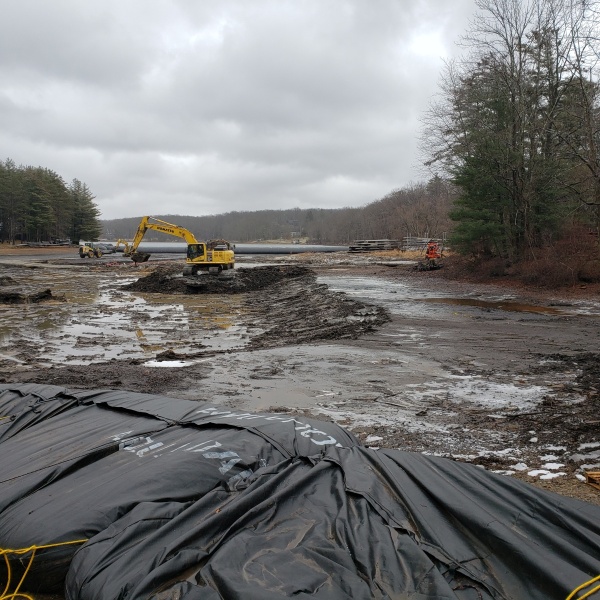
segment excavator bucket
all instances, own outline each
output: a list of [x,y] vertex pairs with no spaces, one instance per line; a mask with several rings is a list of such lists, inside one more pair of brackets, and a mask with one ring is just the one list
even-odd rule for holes
[[131,258],[136,264],[148,261],[151,255],[148,253],[139,252],[135,252],[131,254]]

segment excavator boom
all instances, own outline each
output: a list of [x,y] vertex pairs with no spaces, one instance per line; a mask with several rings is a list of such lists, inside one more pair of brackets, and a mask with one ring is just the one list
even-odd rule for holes
[[183,238],[187,244],[193,244],[198,242],[193,234],[188,230],[184,228],[150,216],[143,216],[130,247],[130,252],[136,252],[138,247],[144,236],[149,229],[159,231],[177,237]]

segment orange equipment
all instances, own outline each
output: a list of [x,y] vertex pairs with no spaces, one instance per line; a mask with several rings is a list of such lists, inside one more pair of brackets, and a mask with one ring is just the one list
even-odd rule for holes
[[431,239],[427,244],[425,257],[426,255],[426,259],[433,260],[441,258],[442,254],[441,248],[439,243]]
[[420,271],[425,271],[438,269],[442,267],[440,260],[443,255],[443,247],[439,242],[432,239],[426,244],[425,255],[425,260],[418,263],[417,262],[416,269]]

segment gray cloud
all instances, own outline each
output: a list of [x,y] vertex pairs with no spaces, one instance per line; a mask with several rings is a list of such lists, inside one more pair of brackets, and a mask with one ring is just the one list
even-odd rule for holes
[[191,0],[90,0],[82,3],[75,0],[3,0],[0,24],[0,154],[19,163],[49,167],[67,179],[80,178],[92,189],[104,218],[164,213],[212,214],[233,210],[300,207],[360,206],[418,178],[415,153],[420,114],[436,89],[442,59],[457,51],[453,43],[464,30],[473,8],[473,0],[423,0],[409,3],[405,0],[229,0],[202,2]]

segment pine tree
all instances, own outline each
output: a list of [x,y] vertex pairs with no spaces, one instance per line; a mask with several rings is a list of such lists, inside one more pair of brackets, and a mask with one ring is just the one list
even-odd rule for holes
[[[460,192],[451,216],[457,221],[452,242],[461,251],[502,256],[512,260],[535,255],[536,250],[558,236],[576,205],[600,205],[600,164],[595,123],[598,119],[593,98],[598,98],[597,85],[583,79],[580,47],[589,43],[591,33],[582,24],[597,19],[584,0],[475,0],[480,12],[463,41],[472,52],[465,59],[448,65],[442,85],[443,100],[431,108],[428,117],[427,140],[430,145],[428,164],[450,175]],[[586,167],[590,177],[582,178],[582,166]]]
[[24,234],[24,225],[26,205],[26,198],[24,188],[24,183],[21,170],[19,170],[11,159],[7,159],[3,164],[0,160],[0,240],[14,243],[17,239],[21,239]]
[[83,240],[93,241],[98,239],[102,231],[102,226],[99,219],[100,215],[100,211],[93,201],[94,197],[87,185],[74,178],[69,188],[74,207],[71,233],[71,237],[74,241]]

